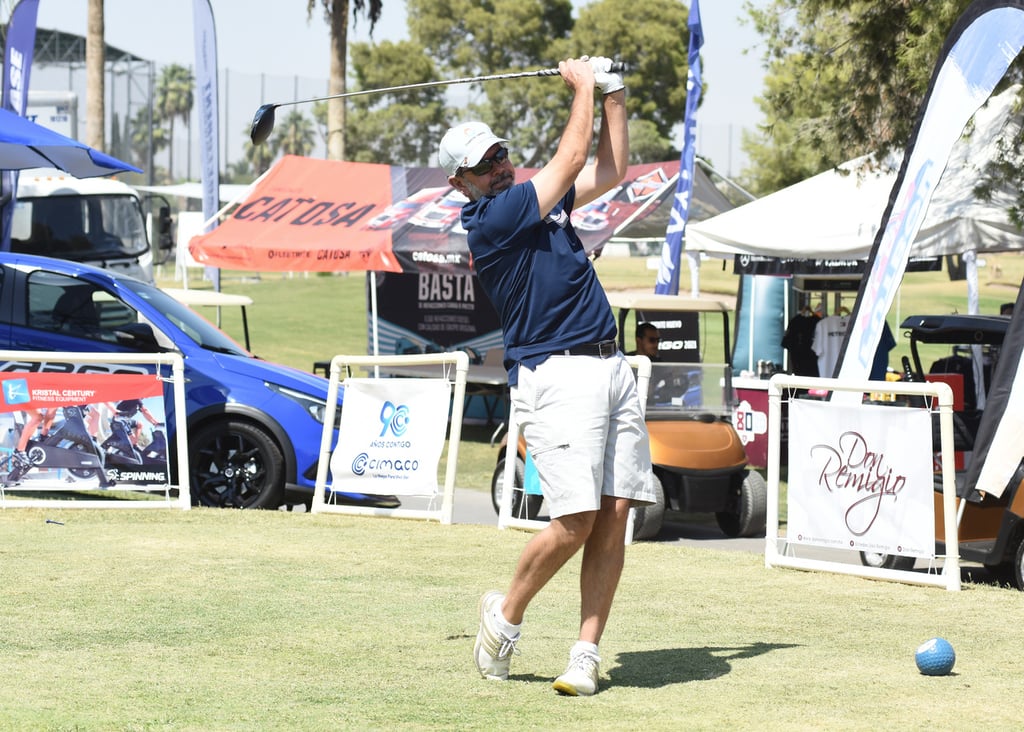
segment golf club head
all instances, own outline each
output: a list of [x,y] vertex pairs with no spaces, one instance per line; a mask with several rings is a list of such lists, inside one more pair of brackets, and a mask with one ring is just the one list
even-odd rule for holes
[[250,138],[253,145],[259,145],[266,141],[272,132],[275,122],[275,109],[277,105],[273,104],[266,104],[259,107],[254,116],[251,127],[250,134]]

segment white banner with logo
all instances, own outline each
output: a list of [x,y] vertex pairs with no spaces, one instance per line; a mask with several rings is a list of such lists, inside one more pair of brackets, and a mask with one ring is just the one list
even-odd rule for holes
[[935,556],[931,418],[928,410],[870,405],[850,406],[796,399],[789,403],[788,523],[786,541],[819,546],[920,557]]
[[330,460],[333,489],[348,492],[393,495],[432,495],[438,492],[437,472],[446,435],[451,395],[450,383],[445,379],[349,379],[344,382],[344,397],[338,444]]

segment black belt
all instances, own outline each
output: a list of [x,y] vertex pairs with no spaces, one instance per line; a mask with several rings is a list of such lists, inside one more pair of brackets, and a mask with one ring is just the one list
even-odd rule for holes
[[557,355],[589,356],[603,358],[609,358],[616,355],[619,351],[617,344],[613,339],[594,343],[582,344],[571,348],[556,352]]

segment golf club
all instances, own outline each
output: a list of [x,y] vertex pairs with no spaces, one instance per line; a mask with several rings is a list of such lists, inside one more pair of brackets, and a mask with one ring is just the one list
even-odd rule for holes
[[[362,90],[300,100],[261,105],[255,113],[250,132],[250,139],[255,146],[261,144],[271,135],[275,122],[275,111],[276,107],[295,105],[377,93],[384,93],[436,86],[472,83],[497,80],[531,77],[555,76],[560,74],[557,67],[532,71],[485,75],[448,80],[423,82],[376,89]],[[613,62],[610,71],[621,72],[628,70],[624,62]]]

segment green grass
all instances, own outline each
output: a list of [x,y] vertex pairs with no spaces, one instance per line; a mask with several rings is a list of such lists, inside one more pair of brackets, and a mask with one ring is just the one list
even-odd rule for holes
[[[0,510],[4,633],[0,635],[0,730],[650,729],[743,730],[1013,729],[1018,725],[1024,668],[1013,632],[1021,617],[1019,593],[969,580],[961,593],[826,574],[764,568],[762,556],[646,542],[631,546],[602,649],[602,693],[591,699],[559,698],[549,689],[576,634],[578,593],[578,556],[542,591],[531,606],[509,684],[479,680],[471,661],[478,594],[507,580],[528,534],[489,527],[277,512],[147,510],[93,511],[53,508]],[[263,357],[310,371],[313,361],[366,350],[362,276],[263,276],[256,282],[225,272],[224,291],[250,294],[253,349]],[[469,427],[460,451],[459,486],[487,489],[495,461],[488,428]],[[966,298],[943,275],[903,285],[902,312],[962,308]],[[915,646],[936,634],[950,639],[959,655],[953,676],[935,678],[918,675],[913,660]],[[999,276],[982,279],[982,309],[991,312],[1014,295],[1024,259],[1007,254]],[[607,287],[649,287],[653,277],[640,260],[599,260],[598,270]],[[735,279],[711,266],[702,286],[734,294]],[[236,334],[237,315],[225,312],[225,329]]]
[[[0,729],[7,730],[665,729],[933,730],[966,727],[983,731],[1017,728],[1024,667],[1012,630],[1021,614],[1019,593],[975,583],[958,593],[824,574],[765,568],[759,555],[648,543],[632,545],[602,648],[602,693],[591,699],[561,698],[552,693],[549,682],[562,671],[577,625],[577,558],[538,595],[527,616],[521,649],[508,684],[480,680],[471,662],[478,594],[507,580],[527,534],[488,527],[340,516],[196,509],[191,511],[44,511],[25,509],[0,512],[5,620],[0,646],[5,682],[0,687]],[[953,675],[939,678],[919,676],[912,659],[916,645],[937,634],[950,639],[959,655]]]

